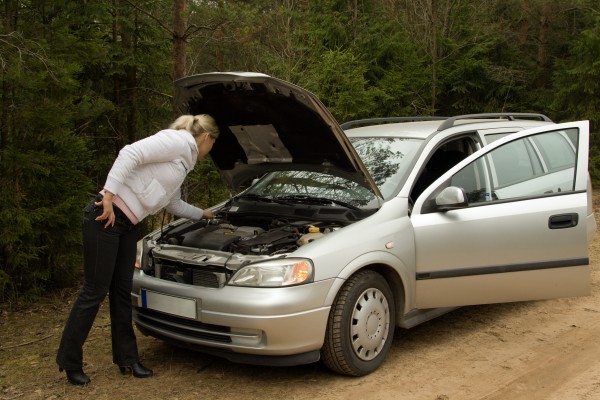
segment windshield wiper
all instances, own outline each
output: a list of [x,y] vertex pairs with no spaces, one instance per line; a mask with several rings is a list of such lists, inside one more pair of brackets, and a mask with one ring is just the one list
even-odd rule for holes
[[292,205],[292,204],[288,202],[278,198],[276,198],[272,196],[268,196],[260,195],[252,193],[247,193],[239,196],[237,197],[240,198],[264,202],[268,202],[286,205]]
[[360,208],[349,203],[339,200],[322,197],[317,197],[313,196],[303,195],[295,194],[297,195],[290,195],[280,196],[276,198],[278,199],[295,201],[313,204],[326,204],[331,203],[350,209],[358,211]]

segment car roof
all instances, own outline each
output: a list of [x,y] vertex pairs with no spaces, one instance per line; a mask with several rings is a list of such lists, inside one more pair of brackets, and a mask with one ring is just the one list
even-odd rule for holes
[[410,138],[424,139],[428,137],[433,133],[438,131],[439,126],[441,125],[442,121],[420,121],[418,122],[413,122],[391,123],[380,124],[348,129],[344,132],[350,137],[396,137],[400,136]]
[[555,123],[543,114],[507,113],[494,113],[492,114],[471,114],[447,118],[443,117],[419,117],[379,118],[351,121],[341,125],[348,137],[397,137],[421,139],[427,139],[440,132],[457,133],[468,131],[485,130],[512,130],[516,131]]

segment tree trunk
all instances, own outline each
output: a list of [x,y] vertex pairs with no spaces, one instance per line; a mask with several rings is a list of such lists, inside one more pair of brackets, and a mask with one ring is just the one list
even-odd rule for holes
[[[186,12],[187,4],[187,0],[174,0],[173,13],[173,80],[175,81],[185,76],[186,70],[186,39],[185,34],[187,27],[187,17]],[[173,104],[173,113],[176,117],[179,113],[174,102]]]
[[173,79],[176,80],[185,76],[186,68],[186,39],[185,35],[187,27],[187,17],[186,13],[187,5],[187,0],[174,0],[173,15]]
[[[119,46],[121,29],[119,19],[121,14],[120,9],[119,0],[113,0],[113,10],[114,12],[112,24],[112,41],[111,45],[114,50]],[[117,154],[126,143],[123,137],[122,121],[120,112],[118,111],[114,113],[114,120],[112,124],[115,136],[114,147],[115,154]],[[121,107],[121,76],[116,72],[112,77],[112,86],[113,84],[112,92],[113,102],[117,107]]]
[[432,69],[431,80],[431,101],[430,105],[432,113],[435,113],[437,102],[438,71],[439,48],[438,47],[438,26],[439,21],[436,14],[437,9],[437,5],[433,4],[433,1],[429,1],[428,4],[429,9],[428,10],[431,20],[431,31],[430,53]]
[[542,6],[540,21],[540,27],[538,39],[538,44],[537,63],[539,68],[538,83],[539,87],[545,87],[549,81],[548,60],[548,55],[549,38],[551,27],[552,7],[550,1],[545,1]]
[[[0,150],[4,149],[8,146],[9,138],[9,133],[11,129],[11,110],[12,86],[8,81],[7,76],[3,76],[2,83],[1,101],[2,107],[0,118]],[[4,5],[4,22],[3,20],[4,29],[3,34],[7,35],[16,31],[16,27],[18,12],[18,4],[17,0],[5,0]],[[2,75],[6,74],[5,68],[2,68]]]
[[[137,70],[135,62],[133,63],[128,63],[125,67],[125,86],[124,107],[126,115],[126,119],[125,126],[128,143],[132,143],[137,139],[136,118],[136,99],[137,77]],[[122,36],[122,43],[124,54],[135,54],[137,37],[135,30],[133,33],[123,29]],[[137,11],[134,11],[135,15],[133,19],[137,19]],[[135,26],[137,26],[137,22],[136,20]]]
[[519,42],[521,45],[525,45],[527,41],[529,30],[529,19],[531,16],[531,8],[529,0],[522,0],[521,6],[523,13],[523,17],[520,23],[519,38]]

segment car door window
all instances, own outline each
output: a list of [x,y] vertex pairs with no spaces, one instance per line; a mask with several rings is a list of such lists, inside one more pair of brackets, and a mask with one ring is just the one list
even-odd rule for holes
[[411,191],[411,199],[417,199],[426,188],[430,186],[433,182],[469,155],[476,151],[480,142],[476,140],[476,136],[471,134],[452,139],[445,142],[438,146],[425,165],[414,185]]
[[470,164],[451,177],[449,182],[449,186],[454,186],[462,188],[466,193],[468,204],[475,204],[491,200],[491,185],[490,183],[486,160],[483,157]]
[[537,136],[531,137],[536,146],[539,150],[544,160],[549,171],[558,171],[563,169],[572,167],[575,160],[575,153],[571,146],[576,147],[578,144],[569,142],[569,137],[561,132],[552,132],[554,133],[543,136],[543,139]]
[[495,177],[495,187],[503,187],[532,179],[542,174],[542,165],[537,154],[533,151],[531,143],[524,139],[511,142],[497,149],[490,154],[493,170],[496,172]]
[[566,131],[554,131],[512,141],[497,148],[463,168],[449,179],[448,186],[454,186],[464,188],[470,206],[497,200],[508,200],[534,196],[543,196],[574,191],[576,155],[573,144],[577,136],[577,129]]

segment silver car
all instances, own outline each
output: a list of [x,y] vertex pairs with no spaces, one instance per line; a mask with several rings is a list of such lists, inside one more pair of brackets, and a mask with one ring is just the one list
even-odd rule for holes
[[556,124],[542,114],[481,114],[442,118],[393,118],[353,121],[340,126],[315,96],[290,83],[256,73],[214,73],[188,77],[176,82],[176,100],[183,113],[214,115],[222,132],[210,155],[235,196],[212,208],[218,217],[211,221],[178,220],[144,237],[139,244],[139,258],[132,295],[135,323],[143,334],[238,362],[267,365],[296,365],[322,360],[332,371],[358,377],[374,371],[386,359],[396,327],[409,328],[460,306],[584,295],[591,293],[587,246],[596,228],[592,207],[588,170],[589,129],[587,121]]

